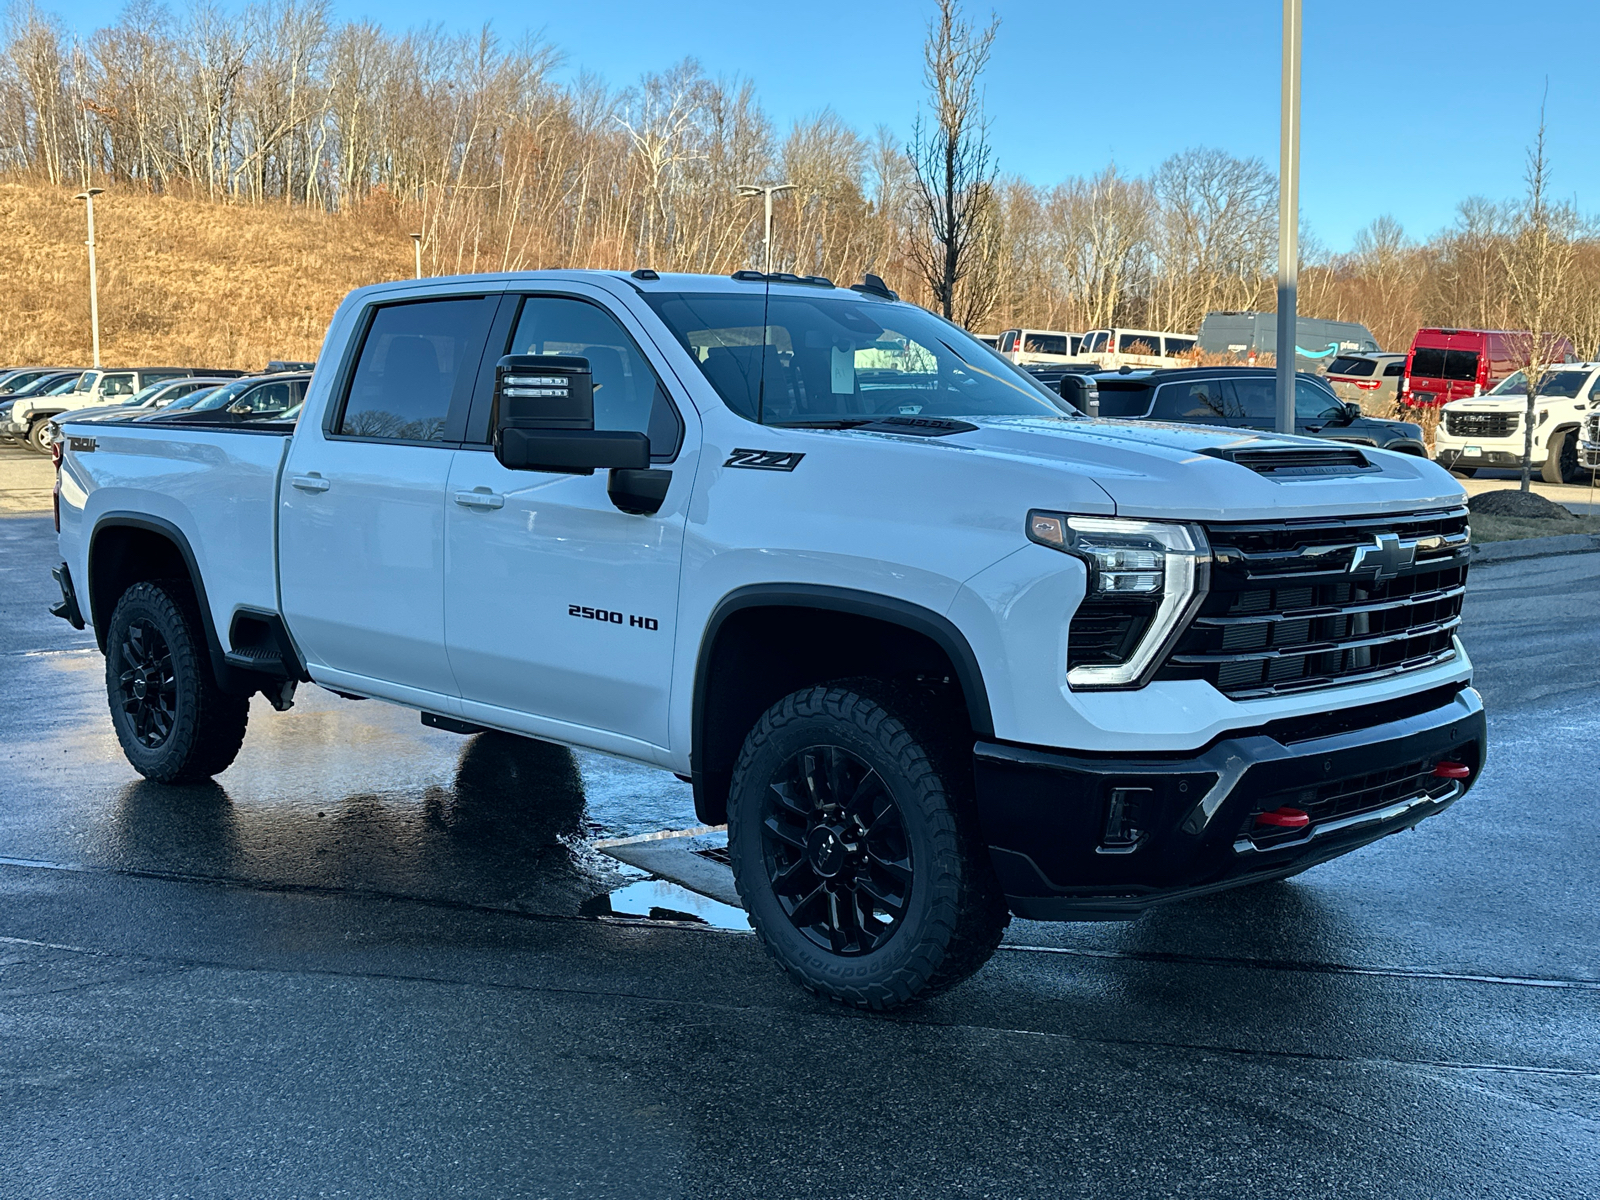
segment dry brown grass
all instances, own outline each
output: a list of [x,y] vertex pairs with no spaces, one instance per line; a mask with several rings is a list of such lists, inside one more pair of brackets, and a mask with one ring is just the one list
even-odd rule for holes
[[[412,274],[412,245],[401,219],[374,204],[353,217],[299,208],[218,204],[130,190],[111,190],[96,199],[102,355],[105,365],[192,365],[256,370],[271,358],[315,359],[328,321],[341,298],[354,287]],[[0,184],[0,274],[6,300],[0,308],[0,364],[88,364],[91,349],[83,203],[70,198],[76,189],[38,185]]]

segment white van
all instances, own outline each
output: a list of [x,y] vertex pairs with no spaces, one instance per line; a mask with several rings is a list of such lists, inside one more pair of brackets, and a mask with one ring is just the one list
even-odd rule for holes
[[1025,329],[1009,329],[1000,334],[999,351],[1016,364],[1066,363],[1073,360],[1079,353],[1082,335],[1068,332]]
[[1194,336],[1161,331],[1123,328],[1093,329],[1083,335],[1082,346],[1078,356],[1080,361],[1092,361],[1103,368],[1134,367],[1177,367],[1190,365],[1179,358],[1193,352],[1196,340]]

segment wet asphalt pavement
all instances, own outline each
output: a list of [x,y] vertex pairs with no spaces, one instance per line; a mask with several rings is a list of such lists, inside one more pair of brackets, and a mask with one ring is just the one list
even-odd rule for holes
[[89,639],[46,614],[55,544],[47,516],[0,516],[0,1191],[9,1196],[736,1197],[1580,1197],[1600,1194],[1600,820],[1594,802],[1600,759],[1600,553],[1476,568],[1465,632],[1491,718],[1491,764],[1477,789],[1440,819],[1286,882],[1183,904],[1126,925],[1013,925],[1006,946],[971,983],[891,1018],[844,1012],[793,989],[745,932],[591,918],[607,892],[639,877],[589,847],[589,840],[693,824],[688,789],[664,773],[495,735],[463,738],[420,727],[413,713],[305,688],[289,714],[257,704],[242,756],[213,786],[175,789],[140,782],[119,754],[104,708],[102,661]]

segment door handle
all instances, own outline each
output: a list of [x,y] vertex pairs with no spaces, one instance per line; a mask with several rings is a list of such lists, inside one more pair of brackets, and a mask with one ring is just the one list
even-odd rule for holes
[[291,485],[297,489],[308,492],[324,492],[328,490],[331,482],[317,474],[313,473],[306,475],[295,476],[291,478]]
[[457,504],[465,507],[474,508],[499,509],[504,506],[505,500],[503,496],[485,491],[459,491],[454,494],[454,499]]

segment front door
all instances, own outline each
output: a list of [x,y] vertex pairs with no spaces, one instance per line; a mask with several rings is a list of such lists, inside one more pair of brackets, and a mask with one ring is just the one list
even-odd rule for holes
[[498,297],[471,296],[390,304],[370,311],[356,364],[324,428],[299,427],[286,464],[280,499],[280,570],[283,614],[318,682],[405,703],[453,708],[457,691],[444,644],[445,505],[450,469]]
[[510,470],[500,465],[487,445],[492,418],[485,413],[452,466],[446,515],[445,635],[466,718],[648,756],[647,746],[665,747],[684,524],[699,444],[660,380],[671,375],[642,350],[649,340],[628,317],[628,328],[601,305],[571,294],[528,296],[507,328],[511,336],[485,354],[484,388],[492,378],[487,366],[499,353],[576,355],[588,359],[594,379],[596,429],[645,431],[651,437],[653,465],[673,472],[666,502],[656,516],[629,515],[616,508],[607,494],[608,472],[579,476]]

